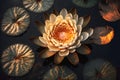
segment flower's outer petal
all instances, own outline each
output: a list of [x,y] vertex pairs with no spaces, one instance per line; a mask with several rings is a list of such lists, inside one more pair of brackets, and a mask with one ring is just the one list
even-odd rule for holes
[[70,14],[69,12],[66,16],[66,17],[70,17],[72,20],[73,16],[71,13]]
[[52,56],[57,53],[54,51],[49,51],[49,49],[45,49],[43,50],[39,53],[40,55],[39,54],[40,58],[47,58]]
[[35,21],[35,23],[38,27],[38,29],[42,35],[45,31],[44,28],[44,26],[45,26],[42,22],[38,21]]
[[82,27],[82,25],[77,25],[78,37],[81,35]]
[[59,22],[60,24],[62,20],[63,22],[63,16],[62,15],[58,15],[56,18],[56,20],[54,24],[55,26],[59,24]]
[[85,45],[81,45],[80,47],[75,50],[80,54],[87,55],[91,53],[91,49],[87,46]]
[[94,30],[93,28],[89,28],[87,32],[89,33],[89,37],[90,36],[93,34]]
[[83,25],[84,19],[85,18],[81,17],[78,19],[78,21],[77,25]]
[[89,35],[90,34],[86,32],[82,32],[81,34],[83,37],[82,41],[86,41],[84,40],[88,39]]
[[39,38],[40,37],[34,37],[30,39],[33,43],[39,46],[43,47],[47,47],[47,45],[40,41]]
[[77,12],[76,8],[73,8],[68,12],[72,14],[72,15],[77,14]]
[[54,13],[57,17],[59,14],[55,8],[53,11],[53,15]]
[[81,42],[80,44],[81,40],[77,40],[73,45],[68,48],[69,49],[74,49],[81,45]]
[[68,13],[66,9],[65,8],[60,11],[60,15],[64,16],[62,17],[65,18],[65,17]]
[[50,22],[54,23],[56,19],[56,15],[55,14],[51,14],[50,17]]
[[71,64],[76,65],[79,63],[79,58],[77,53],[75,51],[74,53],[70,53],[67,57]]
[[77,24],[78,20],[78,14],[76,14],[75,13],[74,18]]
[[70,49],[69,52],[71,53],[73,53],[77,50],[75,49]]
[[39,35],[39,39],[43,44],[47,44],[46,40],[42,37],[40,36]]
[[69,50],[65,50],[64,52],[60,51],[57,53],[61,56],[68,56],[69,54]]
[[76,47],[76,45],[72,46],[71,46],[67,49],[75,49]]
[[49,14],[45,12],[43,15],[44,20],[48,20],[49,18]]
[[57,53],[54,57],[54,62],[55,64],[59,64],[64,60],[64,56],[61,56]]
[[61,49],[53,45],[49,45],[48,43],[48,47],[50,51],[59,51]]
[[80,42],[81,41],[83,40],[83,36],[82,34],[79,38]]
[[53,27],[52,21],[51,23],[49,20],[46,20],[45,23],[45,32],[48,33],[48,31],[52,31]]
[[87,26],[91,19],[91,17],[89,16],[85,16],[84,19],[83,25],[82,26],[83,28]]

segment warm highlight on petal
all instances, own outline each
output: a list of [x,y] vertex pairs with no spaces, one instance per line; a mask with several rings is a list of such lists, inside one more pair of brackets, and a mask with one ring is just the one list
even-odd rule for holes
[[67,57],[71,64],[76,65],[79,63],[79,58],[77,53],[75,52],[76,53],[72,53],[67,56]]
[[55,64],[59,64],[63,61],[64,57],[65,56],[61,56],[58,54],[56,54],[54,58],[54,62]]
[[45,50],[41,51],[39,56],[42,58],[47,58],[52,56],[57,52],[53,51],[49,51],[49,49],[43,49]]

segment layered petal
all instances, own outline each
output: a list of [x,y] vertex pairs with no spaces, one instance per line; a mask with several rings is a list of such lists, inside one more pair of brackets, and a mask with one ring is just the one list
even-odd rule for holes
[[42,22],[38,21],[35,21],[35,23],[38,27],[39,32],[42,34],[45,32],[44,27],[45,26]]
[[83,27],[82,25],[83,28],[87,26],[91,19],[91,17],[89,16],[85,16],[84,18]]
[[90,34],[86,32],[82,32],[81,34],[83,37],[82,41],[86,41],[84,40],[88,39],[89,35]]
[[69,54],[69,50],[64,50],[66,51],[60,51],[57,53],[61,56],[68,56]]
[[87,46],[85,45],[81,45],[80,47],[75,50],[80,54],[87,55],[91,53],[91,49]]
[[77,53],[75,52],[70,54],[67,56],[67,57],[71,64],[76,65],[79,63],[79,58]]
[[60,11],[60,15],[64,16],[62,17],[65,18],[65,17],[68,13],[66,9],[65,8]]
[[46,47],[47,47],[47,44],[44,43],[39,40],[39,37],[36,37],[29,39],[35,44],[39,46]]
[[42,58],[47,58],[52,56],[57,53],[54,51],[49,51],[49,49],[45,49],[43,50],[39,53],[39,56]]
[[53,23],[54,23],[56,19],[56,15],[55,14],[51,14],[50,17],[50,22]]
[[54,57],[54,63],[59,64],[62,62],[65,56],[61,56],[58,54],[57,53]]

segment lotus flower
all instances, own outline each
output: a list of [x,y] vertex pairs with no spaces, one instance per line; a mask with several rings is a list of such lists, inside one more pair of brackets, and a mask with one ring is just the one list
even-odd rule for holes
[[[51,13],[49,19],[45,20],[45,24],[36,23],[39,25],[39,29],[42,34],[43,35],[36,38],[32,39],[33,42],[38,45],[47,48],[45,49],[44,50],[40,52],[40,57],[43,58],[47,58],[52,56],[55,55],[54,60],[54,62],[58,64],[62,62],[65,56],[66,57],[67,55],[68,60],[74,65],[76,65],[79,61],[78,54],[76,52],[76,48],[82,47],[81,46],[81,42],[86,40],[90,36],[93,34],[93,29],[91,28],[86,31],[83,31],[83,29],[88,23],[90,19],[90,17],[82,17],[78,18],[78,14],[74,11],[76,10],[71,10],[72,13],[69,13],[66,9],[62,9],[58,15],[52,13],[52,15]],[[86,49],[88,49],[87,47]],[[88,50],[87,52],[89,52]],[[87,54],[86,52],[85,54]]]

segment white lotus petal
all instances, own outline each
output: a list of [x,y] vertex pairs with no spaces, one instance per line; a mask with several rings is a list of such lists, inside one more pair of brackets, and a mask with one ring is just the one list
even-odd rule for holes
[[76,47],[76,45],[72,46],[67,49],[75,49]]
[[60,11],[60,15],[64,16],[63,17],[64,19],[67,14],[68,13],[66,9],[65,8]]
[[56,15],[55,14],[51,14],[50,17],[50,22],[53,22],[51,23],[55,22],[56,18]]
[[63,52],[67,50],[66,49],[62,49],[59,51]]
[[80,36],[82,29],[82,25],[77,25],[78,37]]
[[44,38],[40,36],[39,39],[43,44],[46,44],[47,43],[45,39]]
[[53,45],[54,46],[48,45],[49,51],[59,51],[61,49],[57,47],[56,47]]
[[70,17],[72,20],[73,16],[70,12],[69,14],[66,15],[66,17]]
[[61,56],[67,56],[69,54],[69,50],[67,50],[63,52],[59,51],[58,54]]
[[90,37],[92,35],[94,31],[93,28],[91,28],[87,31],[89,34]]
[[82,41],[83,39],[83,35],[81,35],[79,39]]
[[36,38],[32,40],[32,42],[39,46],[46,47],[47,47],[47,45],[40,41],[39,38]]
[[76,24],[80,25],[83,25],[84,19],[85,18],[81,17],[78,19],[78,23]]
[[74,18],[76,21],[77,24],[78,20],[78,14],[76,14],[75,13]]
[[75,49],[70,49],[69,52],[71,53],[73,53],[77,50]]
[[85,32],[82,32],[81,34],[83,37],[82,41],[86,40],[89,36],[89,33]]
[[46,20],[45,23],[45,32],[48,33],[48,31],[52,31],[53,27],[53,24],[48,20]]

